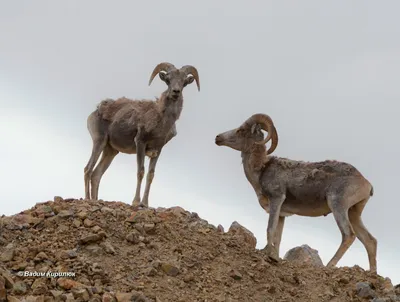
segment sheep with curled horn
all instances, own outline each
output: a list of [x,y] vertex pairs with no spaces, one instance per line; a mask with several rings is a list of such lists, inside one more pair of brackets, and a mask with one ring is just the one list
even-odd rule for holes
[[[178,70],[172,63],[163,62],[157,65],[150,76],[149,86],[157,74],[168,87],[156,101],[148,100],[134,100],[123,97],[116,100],[107,99],[99,103],[96,110],[89,115],[87,121],[87,127],[91,136],[93,143],[91,156],[84,170],[85,198],[97,200],[100,181],[103,175],[110,165],[112,161],[119,152],[129,154],[136,154],[137,160],[137,176],[136,193],[131,205],[148,207],[150,187],[154,176],[156,165],[163,147],[177,134],[175,122],[179,119],[183,105],[183,99],[182,92],[184,88],[195,80],[199,91],[200,83],[197,69],[187,64]],[[149,166],[143,198],[141,200],[141,186],[145,171],[144,164],[145,156],[150,157]],[[94,170],[94,168],[102,152],[102,157]]]
[[[354,167],[347,163],[337,161],[307,162],[291,160],[270,155],[276,149],[278,142],[278,135],[271,118],[265,114],[254,114],[239,127],[216,136],[215,143],[219,146],[226,146],[241,152],[245,175],[255,191],[261,206],[269,215],[267,230],[267,244],[264,249],[270,258],[279,261],[279,250],[285,218],[292,215],[296,215],[312,217],[325,216],[332,213],[342,235],[341,244],[332,259],[326,265],[331,268],[337,264],[354,241],[356,237],[361,241],[367,251],[370,271],[377,273],[376,255],[377,251],[377,241],[369,232],[363,223],[361,215],[369,199],[373,194],[373,188],[370,182]],[[272,143],[268,151],[265,145],[270,139]],[[261,130],[265,130],[269,133],[266,138]]]

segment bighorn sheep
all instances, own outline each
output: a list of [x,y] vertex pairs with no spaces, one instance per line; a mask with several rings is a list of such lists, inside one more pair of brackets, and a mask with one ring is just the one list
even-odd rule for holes
[[[217,135],[214,142],[219,146],[226,146],[241,152],[245,175],[257,194],[260,205],[269,215],[267,230],[267,244],[264,249],[271,259],[279,261],[279,248],[281,240],[285,217],[293,215],[316,217],[332,213],[342,234],[342,241],[336,253],[326,266],[331,267],[335,266],[354,241],[356,236],[364,245],[368,255],[370,270],[376,273],[377,269],[376,259],[377,247],[377,240],[371,235],[362,222],[361,215],[364,208],[373,192],[373,187],[356,168],[347,163],[329,160],[320,162],[306,162],[290,160],[269,155],[276,149],[278,142],[278,134],[271,118],[264,114],[255,114],[249,118],[238,128]],[[269,140],[273,141],[267,152],[265,145]],[[268,135],[265,139],[262,130],[268,131]]]
[[[89,115],[87,121],[87,126],[93,141],[92,153],[84,171],[85,199],[98,199],[99,184],[102,176],[109,166],[116,155],[120,152],[128,154],[137,154],[137,182],[136,193],[131,205],[148,207],[149,191],[154,176],[156,164],[163,147],[177,134],[175,123],[179,118],[182,110],[183,102],[182,90],[195,80],[200,92],[200,84],[198,72],[195,67],[188,65],[178,69],[171,63],[164,62],[157,65],[150,76],[149,86],[158,72],[160,79],[166,83],[168,87],[156,101],[148,100],[131,100],[124,97],[116,100],[107,99],[99,103],[96,110]],[[144,163],[146,154],[150,158],[149,169],[147,176],[145,189],[142,202],[140,194],[142,180],[145,172]],[[94,167],[102,152],[102,157],[95,170]],[[91,190],[88,188],[91,183]]]

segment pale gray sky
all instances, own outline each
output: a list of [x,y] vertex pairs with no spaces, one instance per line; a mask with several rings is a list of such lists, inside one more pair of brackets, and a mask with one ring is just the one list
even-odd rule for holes
[[[181,206],[200,215],[214,225],[221,223],[226,229],[235,219],[255,233],[260,248],[266,244],[265,234],[268,216],[260,207],[252,188],[244,176],[239,152],[214,145],[214,135],[239,125],[253,113],[260,112],[269,114],[275,122],[281,140],[275,155],[301,160],[314,161],[332,159],[346,161],[356,166],[374,186],[375,192],[364,212],[364,223],[378,240],[378,269],[380,274],[391,277],[394,283],[400,283],[399,201],[397,195],[400,144],[397,133],[400,90],[398,84],[400,69],[400,25],[398,1],[251,1],[119,1],[0,1],[0,116],[2,165],[0,172],[2,206],[0,214],[11,215],[57,195],[80,198],[84,196],[83,171],[91,152],[92,142],[86,127],[86,116],[94,110],[98,102],[107,97],[154,98],[166,88],[157,77],[150,88],[147,84],[151,72],[158,62],[168,61],[178,66],[190,64],[198,68],[202,88],[199,93],[194,84],[184,89],[185,104],[181,117],[177,124],[178,134],[165,148],[158,164],[150,198],[150,206]],[[306,243],[319,251],[326,264],[339,246],[341,236],[333,217],[329,216],[320,218],[294,217],[287,219],[282,240],[282,256],[289,248]],[[118,200],[131,203],[136,185],[136,156],[119,154],[103,178],[99,197],[105,200]],[[357,240],[340,262],[340,266],[357,264],[368,269],[367,253]]]

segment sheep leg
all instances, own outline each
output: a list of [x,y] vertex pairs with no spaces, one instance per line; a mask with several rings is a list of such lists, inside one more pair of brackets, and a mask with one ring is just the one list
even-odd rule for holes
[[377,240],[372,236],[364,225],[361,216],[363,210],[368,200],[368,197],[350,208],[349,213],[349,218],[354,230],[357,237],[363,244],[367,252],[369,260],[370,271],[376,274],[377,270],[377,263],[376,259],[377,249]]
[[93,140],[93,144],[92,151],[90,158],[87,164],[84,169],[84,173],[85,193],[85,199],[91,199],[90,192],[90,181],[92,176],[93,170],[93,169],[101,154],[107,143],[107,136],[104,136],[99,139]]
[[327,267],[333,267],[337,264],[354,241],[356,236],[352,226],[349,220],[348,211],[337,198],[328,198],[328,204],[332,212],[336,222],[341,232],[342,236],[342,240],[340,245],[337,251],[331,260],[328,262]]
[[105,172],[108,168],[115,157],[119,152],[111,147],[111,146],[107,144],[103,151],[102,156],[99,163],[93,172],[91,179],[91,195],[93,199],[97,200],[98,198],[99,185],[102,177]]
[[155,172],[155,168],[159,157],[161,152],[159,149],[156,156],[151,158],[150,161],[147,175],[146,180],[146,185],[142,201],[143,206],[148,207],[148,201],[150,188],[154,177]]
[[278,257],[279,257],[279,253],[280,245],[282,237],[283,230],[285,218],[284,216],[279,216],[279,218],[276,230],[274,244],[275,248],[277,252]]
[[283,203],[286,197],[284,195],[279,197],[270,198],[269,209],[269,217],[267,229],[267,244],[264,249],[269,257],[270,258],[275,261],[279,261],[279,257],[278,252],[275,245],[276,239],[276,235],[280,214],[280,210]]
[[144,166],[146,145],[145,144],[141,138],[141,131],[139,130],[135,138],[136,147],[137,163],[137,182],[136,193],[134,199],[132,203],[133,206],[139,206],[140,204],[141,198],[140,196],[141,186],[145,171]]

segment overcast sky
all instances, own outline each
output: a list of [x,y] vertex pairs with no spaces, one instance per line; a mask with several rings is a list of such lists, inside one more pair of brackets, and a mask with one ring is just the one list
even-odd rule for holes
[[[0,92],[1,166],[0,173],[2,204],[0,214],[11,215],[57,196],[80,198],[84,196],[83,170],[91,153],[92,141],[86,127],[86,119],[100,100],[111,97],[152,98],[159,95],[167,86],[157,78],[149,88],[148,81],[153,68],[164,60],[179,66],[193,64],[200,72],[201,92],[193,84],[184,89],[184,108],[177,126],[178,134],[164,149],[158,164],[150,196],[150,207],[180,205],[216,225],[221,224],[227,229],[235,219],[256,234],[259,249],[266,244],[266,228],[268,216],[260,207],[254,192],[244,175],[239,152],[214,145],[214,135],[238,126],[252,114],[260,112],[269,114],[275,123],[280,139],[275,155],[299,160],[314,161],[334,159],[352,163],[373,184],[375,193],[364,210],[363,218],[366,226],[378,240],[378,273],[391,278],[394,284],[400,283],[399,197],[397,193],[400,145],[398,132],[400,53],[400,3],[396,1],[239,1],[93,1],[0,1]],[[281,255],[294,246],[308,244],[319,251],[326,265],[340,244],[341,236],[332,215],[320,218],[293,217],[287,218],[283,235]],[[136,159],[134,155],[119,154],[103,177],[98,198],[111,201],[120,200],[131,204],[136,186]],[[368,270],[367,253],[357,239],[338,266],[352,266],[357,264]]]

